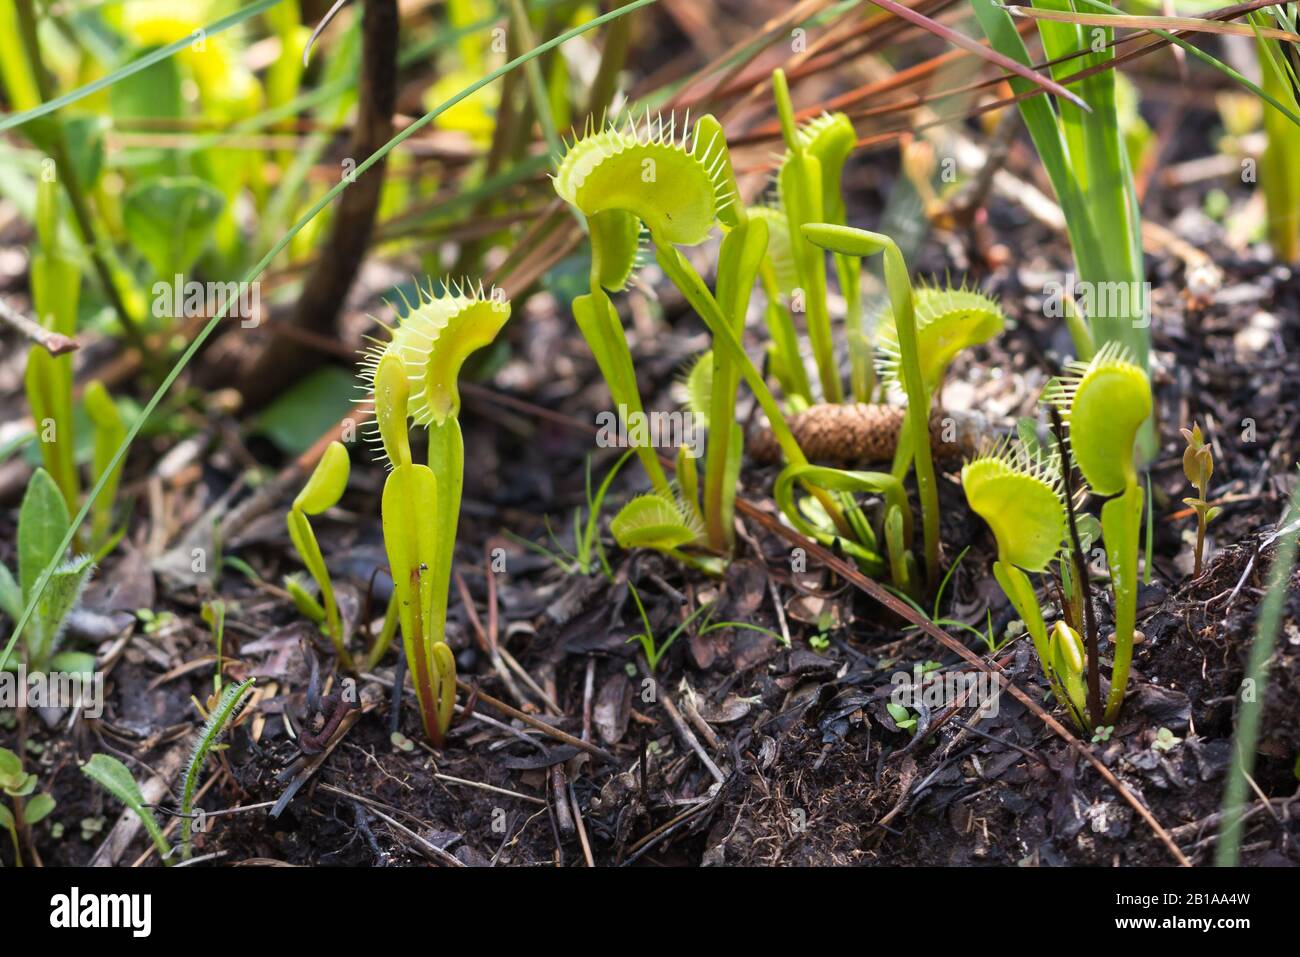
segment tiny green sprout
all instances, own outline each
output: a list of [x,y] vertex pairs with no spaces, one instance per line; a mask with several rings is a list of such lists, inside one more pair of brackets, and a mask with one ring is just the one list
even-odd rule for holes
[[[342,622],[328,569],[308,516],[320,514],[337,504],[345,489],[350,474],[350,462],[346,448],[338,441],[330,443],[303,489],[294,500],[286,520],[291,541],[320,590],[325,622],[324,629],[334,647],[341,666],[350,672],[357,669],[347,646]],[[295,603],[301,607],[312,608],[295,595]]]
[[545,527],[554,550],[506,531],[507,535],[529,549],[549,559],[567,575],[578,573],[588,576],[598,567],[611,582],[615,576],[606,558],[599,534],[600,518],[605,499],[617,474],[634,451],[630,449],[621,456],[605,475],[600,484],[593,493],[590,455],[585,462],[585,492],[587,511],[584,524],[582,507],[574,510],[572,531],[574,546],[572,553],[558,540],[548,520]]
[[35,792],[37,781],[36,775],[23,771],[22,759],[7,748],[0,748],[0,791],[12,801],[12,809],[0,803],[0,823],[9,833],[15,855],[15,866],[22,866],[20,834],[46,817],[51,813],[56,805],[55,800],[48,794]]
[[1109,741],[1114,729],[1114,725],[1099,725],[1094,729],[1094,733],[1091,739],[1091,743],[1103,743]]
[[917,726],[917,717],[904,706],[891,701],[886,704],[887,709],[894,722],[899,729],[914,733]]
[[[701,638],[712,632],[729,628],[752,630],[765,634],[780,641],[781,637],[769,629],[748,623],[736,621],[710,622],[715,606],[712,602],[701,605],[676,626],[662,643],[657,642],[650,620],[643,603],[634,585],[629,580],[628,588],[636,606],[643,630],[629,637],[627,643],[636,642],[640,644],[651,674],[657,671],[658,665],[674,643],[703,614],[703,623],[696,633]],[[629,669],[629,676],[635,676],[635,671]]]
[[1213,472],[1212,449],[1204,440],[1199,426],[1194,423],[1191,430],[1179,429],[1187,444],[1182,461],[1185,476],[1197,491],[1197,496],[1184,498],[1183,502],[1194,510],[1197,516],[1197,537],[1193,577],[1199,577],[1202,569],[1205,539],[1208,526],[1223,510],[1218,506],[1211,506],[1207,500],[1209,482]]
[[1152,748],[1159,751],[1170,751],[1179,745],[1183,740],[1178,737],[1167,727],[1159,728],[1155,739],[1152,744]]
[[[510,303],[500,291],[466,283],[444,284],[440,295],[431,287],[421,288],[417,304],[405,300],[406,312],[386,342],[377,342],[367,352],[360,371],[374,406],[376,429],[369,439],[379,441],[391,470],[382,493],[381,519],[407,661],[412,671],[425,732],[434,745],[440,747],[453,718],[456,687],[455,659],[445,639],[448,595],[464,477],[464,446],[458,417],[460,402],[457,376],[469,355],[492,342],[510,316]],[[410,446],[408,419],[428,429],[428,465],[414,463]]]
[[1122,705],[1132,658],[1139,582],[1138,554],[1144,493],[1137,475],[1135,448],[1140,431],[1152,412],[1151,388],[1145,372],[1131,360],[1124,347],[1112,342],[1103,345],[1088,363],[1072,363],[1068,375],[1051,383],[1043,398],[1056,405],[1068,426],[1071,455],[1092,491],[1108,497],[1101,509],[1101,526],[1115,599],[1115,647],[1110,690],[1107,697],[1105,720],[1114,721]]
[[222,690],[223,654],[225,621],[226,617],[226,603],[222,598],[203,603],[200,614],[203,621],[209,625],[215,650],[215,666],[213,680],[213,694],[219,696]]

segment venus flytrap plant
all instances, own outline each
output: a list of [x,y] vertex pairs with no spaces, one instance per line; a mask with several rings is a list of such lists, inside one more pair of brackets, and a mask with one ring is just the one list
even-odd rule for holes
[[[410,303],[387,343],[376,343],[367,353],[362,373],[373,400],[379,441],[392,470],[385,484],[381,508],[385,544],[397,598],[405,652],[414,677],[425,733],[440,748],[453,716],[456,677],[454,657],[445,640],[448,593],[464,476],[463,440],[458,419],[460,400],[456,379],[468,355],[492,342],[510,316],[510,304],[500,292],[466,284],[444,285],[441,297],[431,287],[421,290],[418,304]],[[428,465],[414,464],[409,443],[408,418],[429,431]]]
[[1102,535],[1115,599],[1115,649],[1111,681],[1103,724],[1115,721],[1123,701],[1133,649],[1139,575],[1138,552],[1144,494],[1137,475],[1135,442],[1152,412],[1151,389],[1146,375],[1120,344],[1104,344],[1089,363],[1073,363],[1067,376],[1052,383],[1043,398],[1057,406],[1069,430],[1069,445],[1074,462],[1094,493],[1106,498],[1101,510]]
[[[574,314],[593,351],[621,413],[643,414],[630,357],[617,315],[603,290],[625,286],[636,261],[639,226],[644,223],[657,256],[677,256],[678,276],[689,273],[689,288],[703,287],[720,319],[739,338],[752,290],[763,264],[768,241],[768,221],[733,203],[736,187],[724,135],[716,119],[706,115],[678,140],[675,116],[595,132],[592,127],[567,152],[554,179],[557,193],[583,213],[589,223],[592,249],[592,294],[574,301]],[[703,545],[719,556],[729,554],[733,544],[734,502],[744,437],[733,417],[741,373],[734,355],[715,348],[695,366],[692,411],[708,422],[707,452],[702,487],[690,449],[678,455],[678,486],[670,488],[653,448],[637,447],[662,503],[634,499],[611,527],[624,547],[654,547],[683,558],[682,546]],[[728,228],[719,250],[716,290],[710,293],[704,281],[676,251],[677,245],[694,245],[707,238],[718,221]],[[694,564],[717,569],[717,563],[707,559]]]
[[1059,702],[1073,702],[1058,678],[1053,647],[1030,574],[1046,572],[1060,553],[1066,533],[1067,518],[1057,457],[1021,443],[1005,442],[971,460],[962,469],[961,482],[971,509],[990,525],[999,555],[993,566],[994,577],[1024,623],[1052,689]]
[[[328,568],[308,517],[320,514],[337,504],[345,489],[350,471],[350,462],[346,448],[336,440],[328,446],[305,486],[294,500],[286,519],[290,539],[319,588],[324,619],[324,629],[334,648],[341,666],[351,673],[356,671],[355,663],[347,648],[342,621]],[[286,582],[297,605],[311,618],[319,622],[314,604],[297,583]]]
[[[591,293],[573,300],[574,317],[597,362],[621,418],[645,416],[630,353],[618,314],[606,291],[619,291],[627,286],[637,262],[642,224],[656,245],[696,245],[708,238],[722,210],[729,207],[733,198],[728,188],[729,166],[720,129],[710,116],[698,122],[692,135],[685,127],[678,138],[675,116],[651,118],[648,113],[640,127],[632,119],[597,130],[589,119],[584,135],[574,142],[560,161],[552,182],[558,195],[582,214],[588,225],[591,250]],[[641,444],[637,453],[657,493],[671,496],[670,484],[653,448]]]
[[[387,156],[396,147],[459,104],[518,67],[599,26],[627,16],[656,0],[631,0],[619,8],[576,25],[491,70],[424,113],[359,163],[354,175],[337,182],[311,204],[241,277],[241,282],[253,282],[344,190]],[[193,38],[189,37],[167,44],[69,93],[42,103],[23,102],[17,111],[0,120],[0,130],[40,121],[57,109],[80,100],[189,47]],[[208,319],[149,398],[113,456],[110,466],[119,462],[178,377],[231,311],[236,297],[227,294],[215,314]],[[42,593],[54,576],[59,560],[56,555],[39,574],[37,586],[21,610],[0,653],[0,668],[8,663],[16,643],[35,613]],[[209,36],[246,20],[272,4],[275,0],[259,0],[248,7],[207,26],[206,31]],[[90,511],[90,503],[84,503],[61,542],[66,549]],[[107,474],[101,477],[91,495],[97,495],[107,480]],[[0,31],[0,42],[10,41],[11,32]],[[13,58],[0,57],[0,63],[9,64]]]

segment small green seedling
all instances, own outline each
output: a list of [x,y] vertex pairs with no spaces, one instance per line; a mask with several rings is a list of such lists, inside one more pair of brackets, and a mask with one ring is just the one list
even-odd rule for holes
[[212,636],[215,652],[215,664],[213,680],[213,694],[219,696],[222,690],[222,683],[224,632],[226,613],[226,603],[219,598],[202,604],[200,614],[204,622],[208,624]]
[[1145,372],[1133,362],[1123,347],[1111,342],[1101,347],[1089,363],[1073,363],[1067,376],[1051,384],[1044,397],[1057,406],[1068,427],[1071,453],[1082,476],[1096,494],[1107,497],[1101,509],[1101,526],[1115,599],[1115,652],[1104,720],[1114,722],[1124,699],[1133,648],[1139,579],[1138,553],[1144,493],[1137,474],[1135,448],[1140,431],[1152,412],[1151,389]]
[[1178,737],[1168,727],[1162,727],[1158,729],[1156,738],[1152,744],[1152,748],[1159,751],[1167,752],[1172,750],[1182,743],[1183,739]]
[[82,773],[108,791],[136,815],[154,843],[165,866],[171,866],[173,850],[150,807],[146,804],[143,794],[128,768],[118,759],[106,754],[94,754],[81,768]]
[[715,603],[702,604],[673,629],[667,638],[661,643],[657,642],[649,617],[634,585],[629,580],[628,588],[636,605],[644,630],[626,639],[629,643],[635,641],[640,644],[651,672],[657,671],[658,665],[674,643],[700,616],[704,615],[703,623],[697,632],[697,636],[702,637],[712,632],[728,628],[748,629],[769,635],[780,641],[781,637],[771,630],[752,624],[738,621],[710,622]]
[[[448,593],[464,476],[464,447],[458,418],[460,399],[456,378],[468,355],[492,342],[510,316],[510,304],[498,290],[487,292],[480,286],[444,284],[441,296],[422,288],[418,304],[406,303],[407,311],[387,343],[377,343],[368,353],[361,372],[374,404],[377,436],[391,470],[383,490],[381,512],[385,545],[393,581],[406,658],[414,679],[425,732],[433,744],[440,747],[453,717],[456,686],[455,658],[445,640]],[[410,447],[408,419],[429,430],[428,466],[414,463]]]
[[1220,506],[1211,506],[1207,500],[1209,483],[1213,473],[1212,449],[1204,440],[1199,426],[1194,423],[1191,430],[1179,429],[1187,444],[1182,458],[1184,475],[1197,491],[1197,496],[1184,498],[1183,502],[1195,511],[1197,518],[1197,536],[1193,577],[1199,577],[1202,571],[1205,539],[1208,525],[1223,512]]
[[0,803],[0,823],[9,833],[14,850],[16,866],[23,866],[19,833],[38,823],[54,810],[57,802],[48,794],[35,792],[37,782],[36,775],[24,772],[21,758],[12,751],[0,747],[0,789],[12,802],[12,809]]
[[[320,590],[325,631],[334,647],[341,666],[352,673],[356,670],[354,661],[346,646],[346,638],[329,572],[308,516],[318,515],[337,504],[345,489],[350,474],[350,463],[346,448],[338,441],[330,443],[303,489],[294,500],[286,519],[291,541]],[[297,605],[315,620],[316,604],[297,581],[285,583]]]
[[[17,532],[18,574],[16,579],[0,562],[0,609],[16,622],[36,589],[37,581],[45,567],[58,557],[59,548],[70,525],[69,512],[56,482],[45,469],[39,468],[32,475],[20,506]],[[23,633],[26,667],[32,671],[90,671],[94,666],[93,656],[81,653],[57,654],[66,616],[73,610],[93,569],[92,557],[83,555],[71,558],[56,567]]]
[[238,714],[244,703],[246,694],[255,682],[250,678],[239,684],[227,686],[212,708],[198,737],[184,776],[181,804],[182,830],[182,857],[188,860],[191,855],[191,837],[193,832],[201,829],[201,817],[194,816],[194,801],[203,767],[209,754],[218,743],[224,732]]
[[618,472],[634,451],[630,449],[609,470],[594,493],[592,489],[591,458],[587,458],[585,466],[585,493],[587,508],[585,524],[581,508],[575,509],[573,520],[574,551],[570,552],[561,544],[547,522],[547,532],[554,550],[507,532],[511,537],[531,550],[548,558],[567,575],[578,573],[589,576],[598,566],[612,582],[613,573],[606,559],[599,535],[599,521],[605,498]]
[[886,707],[891,717],[898,728],[915,734],[918,721],[917,716],[903,706],[891,701],[886,703]]

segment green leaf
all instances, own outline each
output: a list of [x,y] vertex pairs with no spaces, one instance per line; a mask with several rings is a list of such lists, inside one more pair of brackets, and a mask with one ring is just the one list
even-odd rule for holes
[[283,453],[296,457],[306,452],[317,438],[352,409],[355,378],[338,366],[327,366],[317,370],[283,391],[256,419],[252,433],[268,437]]
[[3,826],[6,830],[13,831],[15,824],[12,813],[8,807],[0,802],[0,826]]
[[35,774],[25,774],[19,780],[16,785],[11,786],[4,789],[6,793],[13,797],[25,797],[34,792],[37,784],[37,780]]
[[53,656],[50,665],[52,671],[68,673],[78,673],[92,676],[96,666],[96,657],[92,654],[84,652],[62,652]]
[[383,490],[381,512],[384,543],[393,580],[404,647],[417,692],[426,733],[437,735],[438,693],[434,684],[434,668],[428,624],[434,603],[432,570],[438,559],[438,500],[442,492],[431,469],[422,465],[408,464],[396,467],[389,475]]
[[95,754],[81,767],[82,773],[105,789],[136,814],[166,862],[170,862],[171,848],[151,810],[147,807],[141,790],[126,766],[116,758],[106,754]]
[[150,265],[156,279],[169,282],[177,275],[186,273],[202,253],[225,205],[224,197],[217,189],[195,176],[159,177],[138,184],[127,193],[123,210],[124,222],[134,244]]
[[23,594],[29,601],[37,580],[46,567],[60,558],[60,545],[70,523],[67,507],[55,481],[43,467],[33,473],[20,507],[17,532],[19,578]]
[[16,621],[21,613],[23,604],[21,588],[7,567],[0,561],[0,611]]
[[111,514],[123,463],[109,468],[114,453],[126,435],[126,428],[118,407],[99,380],[93,380],[87,384],[83,398],[84,406],[93,428],[92,474],[94,482],[107,473],[108,477],[94,504],[94,531],[97,540],[106,535],[111,525]]
[[350,462],[346,448],[338,440],[329,444],[308,481],[293,503],[293,508],[304,512],[308,515],[317,515],[334,506],[340,499],[346,486],[350,470]]
[[93,189],[100,178],[105,158],[104,134],[109,124],[108,118],[97,116],[82,116],[68,119],[64,124],[64,134],[71,163],[80,186],[87,190]]
[[841,254],[863,258],[878,254],[890,245],[891,240],[883,235],[856,228],[829,223],[808,223],[802,226],[802,232],[805,238],[824,249]]
[[23,811],[23,817],[26,824],[35,825],[49,815],[56,808],[56,801],[51,795],[43,793],[31,798],[25,805]]
[[6,748],[0,747],[0,789],[7,789],[11,787],[17,787],[23,778],[22,763],[20,758],[12,751]]
[[65,619],[75,606],[95,565],[89,555],[83,555],[75,558],[57,568],[50,578],[37,606],[37,620],[40,624],[40,642],[29,656],[29,665],[43,670],[53,649]]

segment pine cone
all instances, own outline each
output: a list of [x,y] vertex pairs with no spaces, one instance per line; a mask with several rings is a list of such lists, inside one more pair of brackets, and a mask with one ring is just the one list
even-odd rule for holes
[[[899,431],[905,425],[906,409],[898,406],[856,403],[814,405],[789,419],[789,427],[809,461],[826,461],[844,464],[891,461],[895,453]],[[935,410],[930,419],[931,449],[938,459],[947,459],[974,455],[988,427],[984,417],[976,413],[958,413]],[[753,460],[766,464],[780,462],[782,457],[780,448],[770,428],[765,427],[748,442],[747,450]]]

